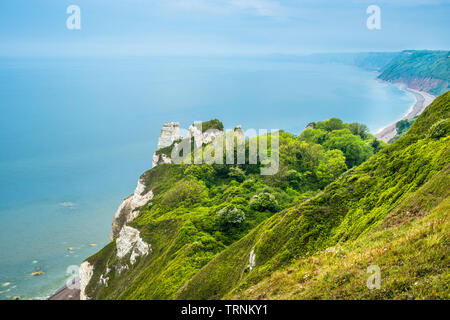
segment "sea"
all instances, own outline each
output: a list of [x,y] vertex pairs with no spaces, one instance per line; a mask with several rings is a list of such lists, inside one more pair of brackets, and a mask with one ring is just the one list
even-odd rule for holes
[[[374,132],[402,117],[415,101],[412,95],[396,86],[376,80],[377,73],[348,65],[326,63],[314,64],[268,56],[197,56],[140,57],[17,58],[0,58],[0,299],[45,299],[65,284],[76,266],[108,243],[113,215],[123,199],[132,193],[141,174],[150,168],[163,122],[178,121],[185,130],[194,122],[218,118],[229,130],[241,124],[244,129],[282,129],[298,135],[309,122],[337,117],[347,122],[363,122]],[[33,276],[32,271],[43,271],[41,275]]]

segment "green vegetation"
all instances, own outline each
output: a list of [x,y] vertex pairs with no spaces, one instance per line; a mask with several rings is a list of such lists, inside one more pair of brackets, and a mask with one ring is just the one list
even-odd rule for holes
[[[241,239],[256,227],[279,211],[310,198],[352,166],[360,163],[377,151],[371,146],[375,138],[368,133],[366,126],[359,124],[346,124],[337,118],[315,123],[316,128],[308,128],[302,135],[297,136],[284,132],[280,132],[280,170],[275,176],[261,176],[259,169],[261,163],[254,165],[178,165],[162,164],[143,174],[142,179],[146,187],[145,192],[152,190],[156,196],[149,203],[141,208],[138,216],[130,225],[140,231],[144,240],[151,244],[152,252],[148,257],[139,258],[134,266],[127,264],[127,269],[118,274],[116,265],[123,264],[115,257],[116,251],[113,243],[96,255],[88,259],[94,266],[96,271],[87,292],[90,297],[105,299],[172,299],[187,281],[205,265],[228,246]],[[109,286],[94,285],[108,267]],[[214,120],[203,123],[203,129],[222,129],[220,121]],[[170,155],[173,145],[157,152]],[[249,140],[246,144],[246,156],[248,160]],[[348,156],[349,165],[345,164]]]
[[[142,178],[147,190],[152,190],[155,196],[148,204],[140,208],[139,216],[128,225],[139,230],[144,241],[151,244],[151,254],[138,258],[133,266],[128,263],[129,259],[117,259],[115,240],[88,260],[94,267],[94,274],[86,290],[88,296],[95,299],[193,299],[256,298],[448,298],[448,223],[441,223],[447,219],[450,152],[449,141],[450,92],[435,100],[414,123],[408,132],[389,146],[377,140],[360,123],[347,124],[335,118],[310,124],[299,136],[280,131],[280,170],[274,176],[260,176],[258,165],[160,165],[143,174]],[[378,264],[386,277],[382,291],[369,291],[365,286],[367,264]],[[249,267],[249,255],[254,249],[256,266]],[[107,270],[108,286],[98,283]]]
[[179,139],[175,141],[169,146],[164,148],[162,148],[160,149],[155,152],[156,155],[159,155],[163,154],[168,157],[171,157],[172,151],[176,144],[180,143],[182,140],[183,139]]
[[[235,295],[225,296],[232,299],[390,299],[449,299],[449,270],[450,260],[448,255],[449,247],[448,241],[450,226],[450,203],[448,198],[431,211],[428,216],[415,222],[408,222],[400,226],[387,229],[379,229],[363,236],[355,241],[328,248],[308,258],[301,258],[287,268],[277,271],[259,283]],[[367,268],[372,265],[378,265],[381,270],[381,290],[368,290],[366,284],[368,277]]]
[[224,129],[224,127],[221,121],[217,119],[213,119],[202,123],[202,131],[205,132],[209,130],[216,129],[216,130],[223,131]]
[[417,118],[416,116],[415,118],[414,118],[410,120],[407,119],[401,120],[398,122],[396,124],[397,133],[395,137],[390,140],[389,143],[393,143],[394,142],[407,133],[410,128]]
[[[276,214],[239,241],[230,246],[199,271],[176,296],[181,299],[216,299],[232,296],[245,297],[247,292],[265,284],[274,272],[288,268],[303,259],[318,255],[329,248],[347,244],[352,248],[360,241],[366,249],[371,246],[364,241],[383,226],[401,225],[427,215],[432,210],[448,197],[448,168],[450,161],[449,137],[450,131],[438,134],[439,138],[432,134],[438,128],[447,128],[447,125],[435,125],[450,117],[450,92],[436,99],[417,120],[407,134],[359,166],[342,175],[339,179],[327,186],[322,193],[294,207]],[[439,260],[448,255],[448,242],[442,242],[442,236],[448,236],[447,229],[442,229],[442,234],[437,233],[430,236],[435,250],[420,258],[425,260],[424,269],[417,273],[414,279],[423,281],[420,289],[425,291],[415,297],[448,297],[448,290],[444,290],[448,283],[448,265]],[[401,277],[397,279],[392,274],[390,294],[374,296],[376,298],[395,298],[408,289]],[[357,286],[356,275],[350,273],[345,275],[345,280],[352,283],[346,297],[358,297],[362,291],[369,290],[364,286]],[[407,265],[388,265],[380,266],[394,274],[399,267],[402,273],[407,273]],[[252,248],[256,255],[256,267],[248,273],[249,254]],[[417,249],[408,250],[401,252],[409,259],[418,260]],[[427,276],[435,282],[426,285]],[[428,270],[430,264],[436,267],[432,270]],[[390,258],[379,262],[389,263]],[[327,291],[324,286],[321,292]],[[321,285],[329,284],[329,280]]]
[[439,95],[449,90],[450,74],[450,51],[428,51],[430,50],[416,51],[409,50],[403,52],[392,60],[388,65],[383,68],[379,78],[388,81],[405,83],[412,87],[420,90],[427,91],[435,95]]

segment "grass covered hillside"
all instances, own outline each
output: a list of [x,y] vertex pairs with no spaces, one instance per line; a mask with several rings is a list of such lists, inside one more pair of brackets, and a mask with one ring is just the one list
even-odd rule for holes
[[[228,247],[192,277],[175,296],[179,299],[266,298],[374,298],[383,299],[406,298],[449,298],[449,249],[448,208],[450,149],[450,93],[446,93],[435,100],[415,122],[407,134],[360,165],[349,170],[314,197],[276,214],[241,239]],[[375,263],[380,267],[382,279],[381,289],[370,292],[365,283],[367,267]]]
[[[450,153],[450,92],[438,97],[418,118],[407,133],[391,145],[381,143],[368,133],[365,126],[357,123],[347,124],[336,118],[311,124],[298,136],[281,131],[279,152],[280,168],[274,176],[261,176],[258,165],[184,165],[162,164],[144,173],[140,181],[144,184],[143,196],[152,191],[152,198],[137,209],[135,218],[128,222],[117,238],[87,261],[93,269],[84,292],[91,299],[207,299],[242,298],[448,298],[448,205]],[[371,292],[365,285],[367,266],[377,264],[382,272],[382,288]]]
[[427,51],[429,50],[420,51],[406,50],[397,56],[387,65],[383,68],[379,78],[386,81],[403,83],[408,85],[408,87],[419,90],[428,92],[437,96],[449,90],[450,74],[450,51]]
[[[366,126],[356,123],[348,124],[334,118],[329,120],[313,123],[299,136],[280,131],[279,146],[280,169],[276,174],[271,176],[262,176],[259,169],[260,165],[185,165],[161,164],[143,174],[140,180],[146,188],[141,194],[146,194],[151,190],[154,195],[152,199],[139,207],[135,218],[126,225],[138,230],[143,241],[150,246],[147,254],[134,257],[134,252],[144,252],[146,245],[132,243],[133,248],[124,257],[118,247],[119,237],[86,261],[93,266],[93,274],[85,290],[87,297],[94,299],[174,299],[186,283],[217,256],[275,214],[303,202],[321,192],[323,188],[349,169],[362,163],[386,146],[368,133]],[[215,120],[205,124],[216,128],[223,126]],[[248,158],[249,140],[246,144]]]

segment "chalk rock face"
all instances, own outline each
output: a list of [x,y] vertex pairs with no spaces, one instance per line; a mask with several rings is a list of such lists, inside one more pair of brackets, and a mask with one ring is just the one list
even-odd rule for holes
[[144,194],[145,188],[146,188],[142,180],[139,180],[136,188],[133,195],[125,199],[119,207],[113,218],[110,240],[114,240],[119,234],[123,226],[127,223],[131,222],[136,218],[139,213],[136,209],[146,204],[153,199],[154,195],[152,190]]
[[182,139],[182,137],[180,133],[179,123],[177,122],[168,122],[163,125],[158,142],[158,149],[164,148],[170,146],[173,142],[177,140]]
[[144,193],[146,186],[144,185],[142,180],[140,179],[135,190],[130,203],[132,211],[133,210],[146,204],[151,200],[152,200],[154,195],[153,194],[152,190],[145,194]]
[[93,266],[88,263],[90,262],[84,261],[80,266],[79,272],[80,282],[80,300],[89,300],[89,297],[86,295],[85,290],[87,286],[93,275],[93,270],[94,270]]
[[252,249],[250,253],[249,260],[249,267],[250,271],[252,271],[256,264],[255,265],[255,260],[256,256],[254,252],[254,249]]
[[168,164],[172,163],[172,159],[164,154],[158,154],[154,153],[152,161],[152,168],[157,166],[161,164],[168,163]]
[[195,123],[189,127],[188,132],[188,138],[192,138],[193,137],[197,148],[201,148],[202,144],[207,144],[214,140],[217,137],[224,134],[223,131],[221,131],[217,129],[212,129],[205,131],[207,132],[202,132],[202,125],[200,122],[196,123]]
[[[158,150],[164,148],[171,146],[174,142],[180,139],[184,139],[180,133],[179,122],[168,122],[163,125],[158,142]],[[152,159],[152,168],[164,163],[172,163],[171,157],[164,154],[158,154],[155,152]]]
[[119,236],[116,240],[117,256],[120,260],[127,255],[131,250],[130,263],[134,264],[138,256],[144,256],[148,254],[151,250],[151,246],[142,240],[140,236],[140,232],[133,228],[128,226],[124,226],[120,232]]

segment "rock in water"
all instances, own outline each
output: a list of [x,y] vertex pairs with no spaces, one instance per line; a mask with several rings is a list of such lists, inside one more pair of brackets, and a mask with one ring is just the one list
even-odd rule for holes
[[38,276],[44,274],[44,272],[40,270],[36,270],[32,272],[31,275],[34,276]]

